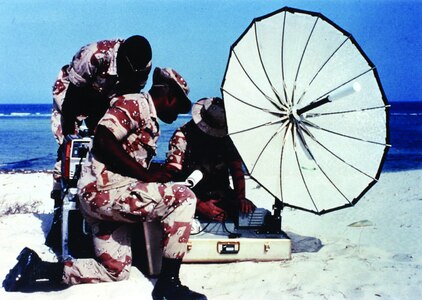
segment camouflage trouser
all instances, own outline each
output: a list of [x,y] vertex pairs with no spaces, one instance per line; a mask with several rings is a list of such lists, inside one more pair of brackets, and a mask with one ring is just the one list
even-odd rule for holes
[[129,223],[148,221],[159,219],[163,226],[163,256],[169,258],[182,259],[186,251],[196,204],[195,194],[188,188],[182,185],[167,183],[168,184],[136,182],[127,186],[106,191],[95,191],[95,185],[89,185],[82,190],[80,196],[81,211],[92,227],[94,248],[96,259],[75,259],[65,262],[63,282],[67,284],[92,283],[123,280],[128,278],[132,261],[131,244],[131,233]]

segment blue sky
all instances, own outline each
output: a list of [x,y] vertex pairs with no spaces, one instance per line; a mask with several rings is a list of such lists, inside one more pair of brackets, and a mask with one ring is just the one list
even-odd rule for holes
[[122,0],[118,1],[76,0],[71,1],[55,0],[0,0],[0,103],[52,103],[51,88],[60,67],[68,62],[81,46],[97,40],[141,34],[150,40],[153,50],[153,66],[171,66],[183,75],[191,87],[191,101],[207,96],[219,96],[230,47],[255,17],[261,16],[286,6],[320,12],[352,34],[377,68],[388,100],[395,101],[422,100],[422,0],[294,0],[289,1],[257,0]]

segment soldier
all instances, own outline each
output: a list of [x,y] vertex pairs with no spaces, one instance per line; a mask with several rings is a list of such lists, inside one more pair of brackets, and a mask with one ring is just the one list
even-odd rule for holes
[[[199,99],[192,107],[192,119],[175,131],[169,143],[169,149],[166,162],[168,169],[172,171],[175,181],[184,180],[189,174],[198,169],[203,173],[203,179],[192,189],[197,197],[197,215],[202,218],[221,222],[227,219],[233,219],[240,213],[251,213],[256,207],[245,195],[245,181],[241,158],[227,132],[227,128],[223,100],[217,97]],[[233,189],[230,185],[229,174],[233,180]]]
[[[105,40],[89,44],[81,48],[75,55],[70,64],[63,66],[53,87],[53,105],[51,121],[51,127],[57,143],[62,146],[64,137],[69,134],[76,134],[78,131],[83,119],[88,127],[88,134],[92,135],[96,125],[108,108],[111,97],[129,93],[138,93],[145,85],[151,69],[152,50],[148,41],[143,36],[136,35],[125,39]],[[54,250],[58,249],[60,244],[61,212],[62,203],[61,194],[61,147],[59,147],[57,161],[53,174],[53,189],[51,195],[55,202],[52,227],[46,239],[46,244]]]
[[83,168],[82,175],[78,183],[80,198],[80,209],[91,226],[96,259],[74,259],[60,263],[50,263],[42,261],[34,251],[25,248],[18,257],[18,263],[9,273],[2,284],[7,291],[19,290],[38,279],[48,279],[54,282],[62,282],[68,285],[124,280],[128,278],[132,260],[130,223],[159,219],[163,226],[163,249],[162,268],[152,294],[153,299],[207,299],[204,295],[194,292],[182,285],[179,279],[179,271],[183,257],[186,251],[196,204],[196,195],[184,185],[168,183],[171,176],[164,166],[150,163],[156,151],[156,141],[159,135],[158,118],[164,122],[171,123],[175,121],[179,113],[187,113],[190,109],[191,103],[187,97],[188,85],[175,70],[155,68],[153,78],[153,85],[149,93],[129,94],[113,98],[107,111],[98,124],[94,138],[94,146]]

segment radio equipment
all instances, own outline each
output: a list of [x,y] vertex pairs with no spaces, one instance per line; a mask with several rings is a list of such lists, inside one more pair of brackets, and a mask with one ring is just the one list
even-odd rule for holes
[[89,151],[92,147],[92,139],[89,137],[82,137],[78,135],[67,135],[64,140],[63,145],[64,148],[62,152],[62,176],[64,180],[69,181],[77,181],[80,175],[81,167],[86,158]]

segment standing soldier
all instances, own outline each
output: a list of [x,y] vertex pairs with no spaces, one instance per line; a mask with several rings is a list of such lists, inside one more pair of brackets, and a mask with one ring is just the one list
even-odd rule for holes
[[108,108],[112,96],[132,93],[138,93],[145,85],[151,69],[152,50],[148,41],[143,36],[136,35],[125,39],[105,40],[89,44],[81,48],[75,55],[69,65],[65,65],[60,71],[57,79],[53,87],[53,105],[51,121],[51,127],[56,140],[59,145],[57,160],[53,174],[53,188],[51,196],[54,201],[54,215],[51,229],[46,239],[46,245],[55,250],[59,249],[61,241],[61,214],[62,210],[61,187],[61,150],[65,135],[78,133],[83,120],[88,128],[88,134],[92,135],[96,125]]

